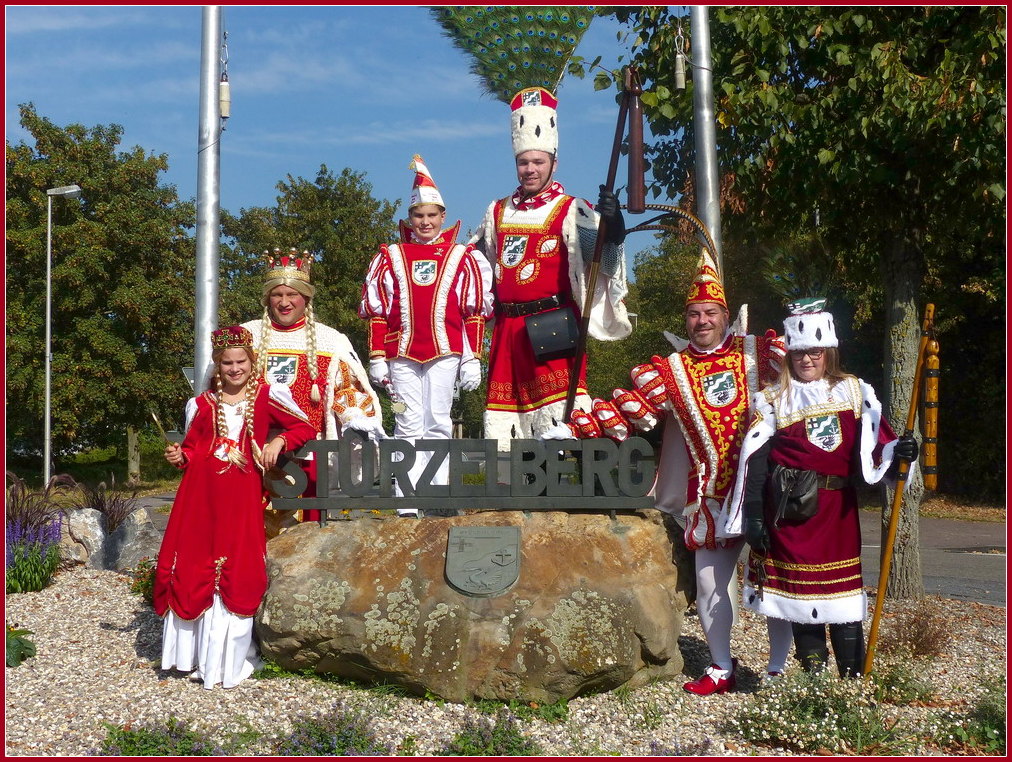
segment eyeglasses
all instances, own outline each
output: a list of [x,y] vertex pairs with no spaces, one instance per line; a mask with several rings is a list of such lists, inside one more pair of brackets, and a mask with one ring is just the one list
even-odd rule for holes
[[793,359],[799,360],[806,356],[815,361],[820,360],[824,354],[824,348],[813,348],[815,349],[794,350],[790,350],[790,353]]

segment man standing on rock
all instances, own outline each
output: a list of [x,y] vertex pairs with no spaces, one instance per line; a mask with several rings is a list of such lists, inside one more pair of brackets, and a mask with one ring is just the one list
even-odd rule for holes
[[[484,436],[498,439],[500,450],[508,450],[511,437],[532,437],[563,417],[571,372],[580,375],[575,407],[589,408],[585,377],[585,360],[573,370],[575,346],[539,348],[543,343],[540,326],[554,319],[568,320],[575,329],[584,310],[590,310],[589,335],[604,341],[624,338],[632,331],[623,300],[627,292],[624,247],[625,227],[616,195],[602,186],[596,211],[588,201],[567,195],[563,186],[554,179],[558,163],[557,99],[544,87],[530,87],[517,92],[511,100],[513,149],[519,186],[511,196],[491,202],[472,242],[493,263],[496,306],[490,352]],[[606,224],[600,276],[590,304],[584,304],[587,278],[602,218]]]
[[635,367],[631,372],[634,390],[615,389],[612,401],[594,400],[590,413],[574,410],[570,424],[555,426],[543,435],[544,439],[608,436],[619,441],[666,422],[655,484],[656,508],[683,519],[685,547],[694,552],[696,572],[696,606],[713,661],[702,677],[684,685],[685,690],[702,696],[734,690],[736,662],[729,647],[734,605],[728,591],[742,546],[742,536],[722,536],[724,502],[734,486],[739,451],[750,420],[752,396],[765,384],[775,380],[785,353],[783,341],[770,330],[763,338],[745,334],[746,307],[742,307],[735,325],[731,328],[723,286],[715,262],[704,252],[686,302],[685,317],[689,340],[669,336],[677,351]]
[[[269,383],[282,383],[288,386],[296,403],[306,414],[317,432],[317,438],[337,439],[344,430],[353,429],[365,435],[383,437],[379,400],[369,383],[367,374],[349,340],[343,333],[316,321],[312,305],[315,289],[310,278],[311,254],[292,249],[286,254],[275,248],[272,254],[265,251],[266,271],[262,294],[263,318],[242,324],[253,336],[257,359],[256,374]],[[317,466],[315,458],[299,462],[310,480],[304,496],[315,496]],[[319,510],[301,511],[303,521],[319,520]]]

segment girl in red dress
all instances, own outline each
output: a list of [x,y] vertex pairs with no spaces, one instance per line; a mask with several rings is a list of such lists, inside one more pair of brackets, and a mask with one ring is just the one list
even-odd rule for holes
[[[164,618],[162,668],[189,671],[209,689],[219,683],[230,689],[250,675],[260,664],[253,638],[253,618],[267,589],[263,472],[275,466],[282,451],[296,451],[316,434],[285,385],[266,385],[253,376],[255,357],[250,331],[236,326],[212,332],[214,377],[209,389],[187,403],[184,442],[166,447],[165,458],[184,471],[158,557],[154,587],[154,611]],[[282,431],[268,441],[268,431]]]

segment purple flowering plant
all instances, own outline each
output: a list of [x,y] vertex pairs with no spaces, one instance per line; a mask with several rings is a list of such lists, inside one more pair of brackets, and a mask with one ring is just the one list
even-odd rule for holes
[[53,500],[61,488],[76,485],[69,476],[54,476],[42,491],[30,491],[22,480],[8,470],[5,509],[6,590],[7,594],[41,590],[49,584],[60,563],[60,545],[62,513]]

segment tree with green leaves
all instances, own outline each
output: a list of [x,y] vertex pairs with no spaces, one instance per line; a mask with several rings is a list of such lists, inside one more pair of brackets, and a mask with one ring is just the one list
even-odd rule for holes
[[127,426],[142,427],[150,420],[149,409],[164,413],[179,410],[190,392],[179,367],[192,355],[193,245],[187,234],[196,221],[193,204],[178,202],[174,186],[159,183],[159,174],[167,169],[167,156],[146,154],[141,147],[117,151],[124,130],[118,125],[87,127],[74,123],[62,129],[38,114],[31,103],[19,106],[21,123],[33,141],[6,145],[7,409],[8,453],[31,454],[42,451],[44,399],[47,189],[74,183],[83,187],[81,200],[54,199],[52,211],[52,298],[51,429],[53,454],[94,445],[122,445]]
[[395,239],[397,204],[375,198],[364,174],[346,168],[336,177],[324,164],[313,181],[289,176],[277,185],[278,194],[276,207],[242,209],[238,216],[222,212],[222,231],[235,245],[223,248],[219,320],[221,325],[241,323],[259,316],[263,309],[260,301],[264,270],[263,252],[277,247],[286,250],[292,247],[310,252],[313,259],[311,276],[317,292],[313,303],[317,320],[348,335],[362,357],[366,357],[366,322],[357,315],[363,281],[369,262],[381,244]]
[[[924,301],[937,304],[939,342],[977,346],[976,384],[990,394],[1001,386],[999,364],[989,341],[999,342],[1004,276],[1005,79],[1006,13],[1004,6],[720,7],[710,25],[719,149],[725,187],[732,183],[743,202],[738,213],[724,216],[724,250],[787,239],[807,229],[831,244],[835,265],[850,282],[850,297],[876,295],[877,303],[866,311],[868,322],[883,321],[884,408],[890,421],[902,428],[909,408]],[[652,150],[654,178],[671,196],[690,186],[693,144],[692,97],[673,89],[677,26],[673,7],[610,8],[633,31],[633,59],[646,79],[645,112],[657,141]],[[916,598],[923,593],[917,550],[917,512],[924,484],[916,477],[909,482],[902,509],[889,594]],[[1000,416],[977,409],[978,421],[987,438],[1001,444]]]

